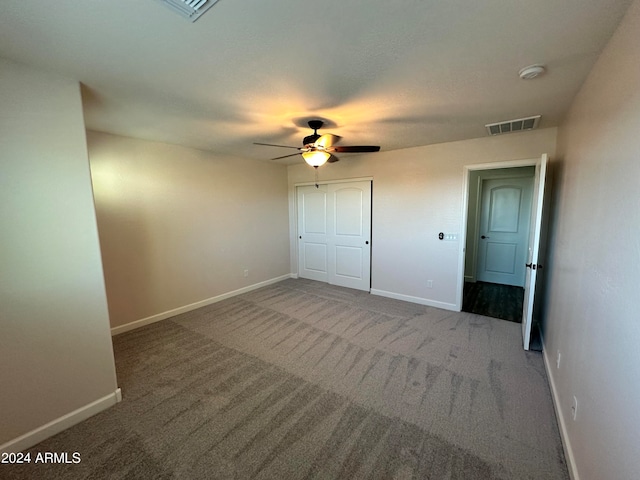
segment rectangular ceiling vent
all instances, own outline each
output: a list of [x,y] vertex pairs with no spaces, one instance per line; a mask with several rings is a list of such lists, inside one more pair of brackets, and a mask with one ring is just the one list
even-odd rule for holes
[[158,0],[162,3],[170,8],[175,12],[186,18],[192,22],[194,22],[220,0]]
[[485,125],[489,135],[495,135],[515,132],[535,129],[538,125],[541,115],[535,116],[490,124]]

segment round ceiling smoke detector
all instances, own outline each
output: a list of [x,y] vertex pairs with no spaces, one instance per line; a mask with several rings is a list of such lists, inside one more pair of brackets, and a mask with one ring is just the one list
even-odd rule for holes
[[533,79],[540,76],[546,72],[545,66],[541,65],[532,65],[522,68],[519,73],[520,78],[526,80]]

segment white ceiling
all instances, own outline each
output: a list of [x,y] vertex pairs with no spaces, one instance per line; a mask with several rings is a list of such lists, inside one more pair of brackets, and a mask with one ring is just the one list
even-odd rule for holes
[[[221,0],[193,24],[155,0],[0,0],[0,56],[61,74],[82,81],[86,124],[89,129],[195,147],[221,153],[261,159],[292,153],[285,149],[252,145],[252,141],[300,146],[302,137],[310,133],[305,121],[316,117],[329,121],[325,131],[343,136],[343,145],[376,144],[387,150],[486,136],[484,124],[542,114],[541,128],[558,125],[594,62],[630,4],[630,0]],[[547,75],[527,82],[518,78],[518,69],[537,62],[548,66]]]

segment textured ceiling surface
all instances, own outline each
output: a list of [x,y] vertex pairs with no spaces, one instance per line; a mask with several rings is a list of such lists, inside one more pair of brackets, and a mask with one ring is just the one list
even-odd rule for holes
[[[541,128],[557,125],[631,2],[627,0],[323,0],[221,0],[194,24],[179,16],[156,0],[55,0],[1,0],[0,5],[0,56],[82,81],[86,124],[89,129],[195,147],[221,153],[265,160],[291,152],[281,148],[256,146],[253,141],[300,146],[302,137],[311,133],[305,122],[316,117],[327,121],[324,131],[343,136],[344,145],[376,144],[387,150],[486,136],[485,124],[542,114]],[[534,80],[520,80],[519,69],[530,64],[546,64],[547,74]],[[282,163],[301,162],[300,156]]]

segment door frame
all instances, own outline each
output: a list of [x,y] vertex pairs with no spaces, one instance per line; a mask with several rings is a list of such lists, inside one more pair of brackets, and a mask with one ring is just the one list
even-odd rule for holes
[[291,259],[296,261],[294,266],[292,263],[292,269],[291,278],[298,278],[298,274],[300,266],[300,260],[297,245],[297,240],[299,235],[298,228],[298,218],[299,208],[297,196],[297,187],[308,186],[338,184],[365,181],[371,182],[371,222],[370,232],[371,236],[370,241],[370,284],[369,292],[372,288],[373,247],[374,247],[373,231],[374,219],[374,187],[373,176],[366,177],[357,177],[317,181],[298,182],[293,184],[292,196],[293,208],[292,212],[293,216],[290,220],[290,226],[295,235],[290,236],[291,254]]
[[540,156],[535,158],[517,160],[490,162],[491,163],[472,164],[463,166],[463,175],[462,222],[460,235],[458,269],[458,288],[456,294],[456,311],[462,311],[463,294],[465,279],[465,263],[467,236],[470,175],[472,171],[485,170],[491,170],[531,166],[535,167],[540,160]]

